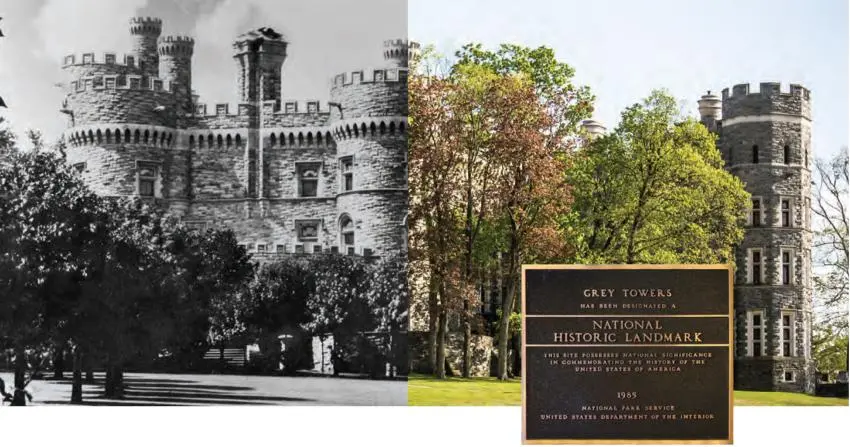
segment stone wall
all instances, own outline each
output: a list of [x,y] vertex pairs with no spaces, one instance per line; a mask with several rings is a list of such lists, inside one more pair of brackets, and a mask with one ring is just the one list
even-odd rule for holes
[[[493,337],[481,335],[473,335],[471,340],[472,360],[471,377],[487,377],[491,375],[491,360],[495,354],[495,349]],[[408,338],[411,367],[411,371],[417,373],[429,373],[428,332],[409,332]],[[453,374],[460,375],[462,370],[463,336],[458,333],[448,333],[446,348],[446,358]]]

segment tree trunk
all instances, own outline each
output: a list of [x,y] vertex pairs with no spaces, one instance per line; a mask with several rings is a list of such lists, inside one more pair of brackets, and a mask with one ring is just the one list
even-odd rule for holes
[[21,344],[15,347],[15,360],[14,383],[15,388],[12,401],[11,406],[26,406],[26,396],[24,391],[25,385],[25,376],[27,368],[26,354],[25,349]]
[[517,251],[518,249],[516,237],[512,235],[508,258],[509,260],[505,276],[506,286],[506,294],[503,298],[502,311],[502,315],[499,322],[498,333],[499,340],[498,349],[498,376],[499,380],[506,380],[509,378],[508,371],[508,363],[509,351],[508,347],[510,332],[510,317],[513,312],[516,292],[516,283]]
[[87,354],[82,354],[82,361],[84,365],[85,369],[85,382],[93,385],[94,381],[93,370],[94,364],[92,355],[89,353]]
[[106,369],[105,392],[105,397],[111,399],[122,399],[124,396],[123,371],[123,367],[108,361]]
[[463,304],[463,330],[464,328],[463,336],[462,359],[462,376],[469,379],[470,375],[472,358],[471,347],[471,340],[470,303],[468,297],[465,297]]
[[71,403],[83,403],[82,394],[82,358],[83,356],[79,347],[79,345],[73,349],[73,377],[71,397]]
[[513,357],[512,376],[515,377],[520,377],[522,374],[522,354],[521,337],[518,335],[514,335],[512,338],[512,349],[514,353]]
[[446,352],[447,330],[447,317],[445,308],[442,308],[439,317],[439,321],[437,335],[436,363],[435,376],[440,379],[445,379],[446,375]]
[[58,345],[54,347],[53,356],[53,379],[64,379],[64,359],[65,349],[64,343]]
[[429,321],[428,339],[429,371],[425,371],[430,374],[436,374],[437,368],[437,334],[440,320],[439,313],[438,295],[436,277],[433,271],[430,275],[428,297]]

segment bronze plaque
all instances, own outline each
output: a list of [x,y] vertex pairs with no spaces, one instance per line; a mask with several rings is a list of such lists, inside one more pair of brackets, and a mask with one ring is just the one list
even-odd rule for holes
[[522,272],[523,402],[523,444],[650,443],[732,444],[732,438],[732,266],[723,265],[525,265]]

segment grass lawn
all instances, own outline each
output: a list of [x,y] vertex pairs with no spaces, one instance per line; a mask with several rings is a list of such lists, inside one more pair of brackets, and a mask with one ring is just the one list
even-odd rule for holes
[[[465,379],[452,377],[445,380],[438,380],[429,376],[411,375],[408,381],[408,406],[509,406],[521,404],[521,381],[517,379],[501,382],[492,378],[477,378]],[[735,405],[742,406],[848,406],[848,398],[837,398],[817,397],[795,393],[774,392],[735,391]]]
[[408,377],[408,405],[413,406],[508,406],[521,404],[521,382],[518,378],[503,382],[492,378],[474,378],[466,379],[453,377],[443,380],[439,380],[430,376],[412,375]]

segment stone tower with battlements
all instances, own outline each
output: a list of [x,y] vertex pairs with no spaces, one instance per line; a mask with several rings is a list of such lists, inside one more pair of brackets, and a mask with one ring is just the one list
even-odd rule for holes
[[137,197],[165,208],[192,227],[231,227],[248,250],[261,260],[287,255],[336,252],[369,257],[403,255],[406,249],[407,173],[407,41],[393,39],[374,49],[385,53],[384,67],[364,68],[332,77],[331,102],[281,100],[281,70],[288,44],[282,35],[267,27],[236,36],[233,56],[239,68],[234,84],[240,94],[239,104],[207,104],[195,101],[192,94],[192,58],[195,40],[182,36],[161,36],[162,22],[155,18],[133,18],[128,26],[134,42],[131,53],[120,56],[116,53],[71,55],[64,58],[63,69],[68,78],[62,111],[69,117],[66,138],[68,159],[94,191],[105,196]]
[[752,207],[748,215],[744,239],[736,249],[736,270],[734,291],[735,315],[735,388],[745,390],[771,390],[815,393],[815,372],[811,353],[812,309],[811,249],[812,243],[810,203],[811,197],[811,106],[809,89],[792,84],[789,91],[782,91],[778,83],[761,83],[758,92],[751,91],[748,84],[735,85],[731,91],[724,89],[720,98],[709,92],[698,101],[701,121],[718,136],[717,144],[729,172],[742,180],[752,197]]

